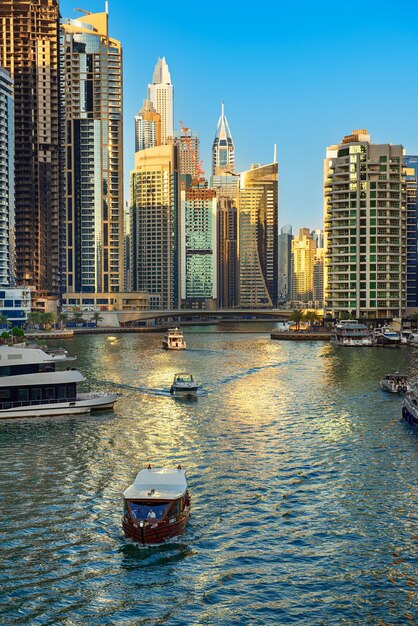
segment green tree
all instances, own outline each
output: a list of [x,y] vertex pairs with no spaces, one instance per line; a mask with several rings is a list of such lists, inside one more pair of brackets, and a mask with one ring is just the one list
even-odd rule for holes
[[0,314],[0,327],[8,327],[8,320],[7,315],[3,314]]
[[349,311],[341,311],[339,315],[339,319],[342,320],[347,320],[351,318]]
[[58,320],[59,326],[61,330],[66,327],[66,323],[68,320],[68,315],[65,313],[62,312],[58,314]]
[[40,313],[40,327],[46,330],[50,330],[55,320],[55,316],[53,313],[49,312],[44,312]]
[[10,335],[7,331],[3,331],[0,336],[0,340],[2,344],[7,344],[10,340]]
[[37,311],[32,311],[28,313],[26,325],[32,329],[39,325],[40,323],[40,316],[41,314]]
[[300,323],[305,319],[305,316],[302,310],[298,309],[294,309],[296,310],[293,310],[290,316],[290,320],[294,322],[296,325],[297,332],[298,331],[300,327]]
[[103,318],[99,311],[95,311],[92,316],[91,318],[95,323],[97,328],[98,322],[99,322],[103,320]]
[[305,312],[304,317],[305,321],[308,322],[311,328],[313,324],[320,321],[320,317],[316,311],[314,310],[309,310]]

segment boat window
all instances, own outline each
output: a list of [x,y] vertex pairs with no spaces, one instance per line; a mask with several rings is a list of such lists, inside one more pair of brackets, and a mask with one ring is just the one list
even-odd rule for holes
[[32,388],[30,391],[31,400],[36,401],[40,401],[42,398],[42,389],[40,388]]
[[11,367],[9,366],[4,366],[0,368],[0,376],[10,376],[11,374]]
[[0,392],[0,400],[6,400],[10,399],[10,389],[1,389]]
[[50,400],[55,399],[55,388],[53,387],[46,387],[44,391],[45,396],[45,399]]
[[29,392],[28,388],[19,388],[17,391],[17,400],[20,402],[25,402],[29,400]]
[[163,516],[167,508],[167,504],[153,505],[148,505],[132,502],[131,501],[130,506],[133,518],[138,520],[157,519],[161,519]]
[[181,501],[177,500],[176,501],[172,503],[169,513],[169,517],[175,517],[179,515],[180,513],[180,502]]
[[67,395],[66,394],[66,385],[59,385],[57,388],[57,398],[60,399],[66,399]]

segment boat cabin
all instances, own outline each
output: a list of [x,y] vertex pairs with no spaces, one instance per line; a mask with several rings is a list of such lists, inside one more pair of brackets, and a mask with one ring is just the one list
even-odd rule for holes
[[124,493],[124,513],[122,523],[125,534],[129,537],[143,544],[154,543],[159,543],[168,538],[181,534],[184,530],[189,516],[190,498],[188,493],[185,472],[180,466],[176,469],[170,468],[149,468],[140,471],[134,482]]

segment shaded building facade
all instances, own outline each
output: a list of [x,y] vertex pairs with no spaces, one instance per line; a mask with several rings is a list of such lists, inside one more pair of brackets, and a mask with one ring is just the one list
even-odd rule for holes
[[217,305],[217,206],[216,191],[207,188],[207,184],[203,179],[199,182],[194,181],[188,189],[181,191],[181,207],[179,223],[180,247],[180,289],[181,301],[192,308],[206,308],[211,305]]
[[417,253],[418,235],[417,227],[418,215],[418,196],[417,192],[418,180],[418,155],[403,155],[404,173],[406,188],[406,217],[407,221],[406,246],[406,270],[407,274],[406,283],[406,307],[418,307],[418,257]]
[[54,297],[58,295],[60,289],[59,252],[60,165],[59,108],[59,8],[57,0],[3,0],[0,4],[0,64],[10,72],[14,82],[15,154],[15,179],[20,182],[15,187],[15,226],[16,280],[19,285],[33,286],[39,294]]
[[259,308],[269,308],[277,306],[278,266],[278,166],[276,162],[271,164],[262,166],[253,166],[250,170],[240,174],[240,186],[238,194],[238,252],[239,274],[239,303],[240,307]]
[[63,19],[61,25],[62,80],[65,87],[62,91],[62,138],[65,152],[64,160],[65,210],[63,214],[65,251],[64,268],[64,292],[75,293],[117,292],[123,290],[124,258],[123,156],[122,115],[122,50],[120,42],[108,36],[108,13],[86,14],[78,19]]
[[282,227],[279,235],[278,236],[278,302],[283,303],[289,301],[291,297],[291,265],[292,243],[293,237],[291,224]]
[[0,286],[4,287],[14,285],[15,264],[14,259],[14,117],[13,94],[13,81],[6,69],[0,67]]

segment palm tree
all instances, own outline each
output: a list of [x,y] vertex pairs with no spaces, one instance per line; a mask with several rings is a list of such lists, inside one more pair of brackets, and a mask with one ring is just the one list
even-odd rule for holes
[[81,324],[85,322],[85,320],[83,317],[82,313],[79,311],[75,310],[73,313],[72,321],[76,323],[77,324]]
[[49,312],[43,312],[41,313],[40,314],[40,325],[46,330],[50,330],[55,320],[55,316],[53,313]]
[[61,330],[65,327],[66,323],[68,320],[68,315],[65,313],[61,313],[63,312],[59,313],[58,318],[59,325]]
[[103,320],[103,318],[100,313],[99,311],[95,311],[92,316],[91,318],[95,323],[97,328],[98,322]]
[[27,320],[27,325],[32,329],[40,323],[40,313],[37,311],[32,311],[28,313]]
[[302,310],[296,309],[294,310],[293,310],[290,316],[290,320],[292,320],[296,325],[296,329],[298,332],[300,325],[300,324],[304,319],[304,314]]
[[414,321],[417,326],[418,326],[418,312],[414,312],[414,313],[408,316],[411,321]]
[[0,314],[0,327],[3,327],[8,328],[8,320],[7,315],[3,314]]
[[320,321],[320,318],[318,314],[315,310],[309,310],[305,312],[304,316],[305,322],[306,320],[309,324],[311,329],[312,329],[312,325],[316,322]]

